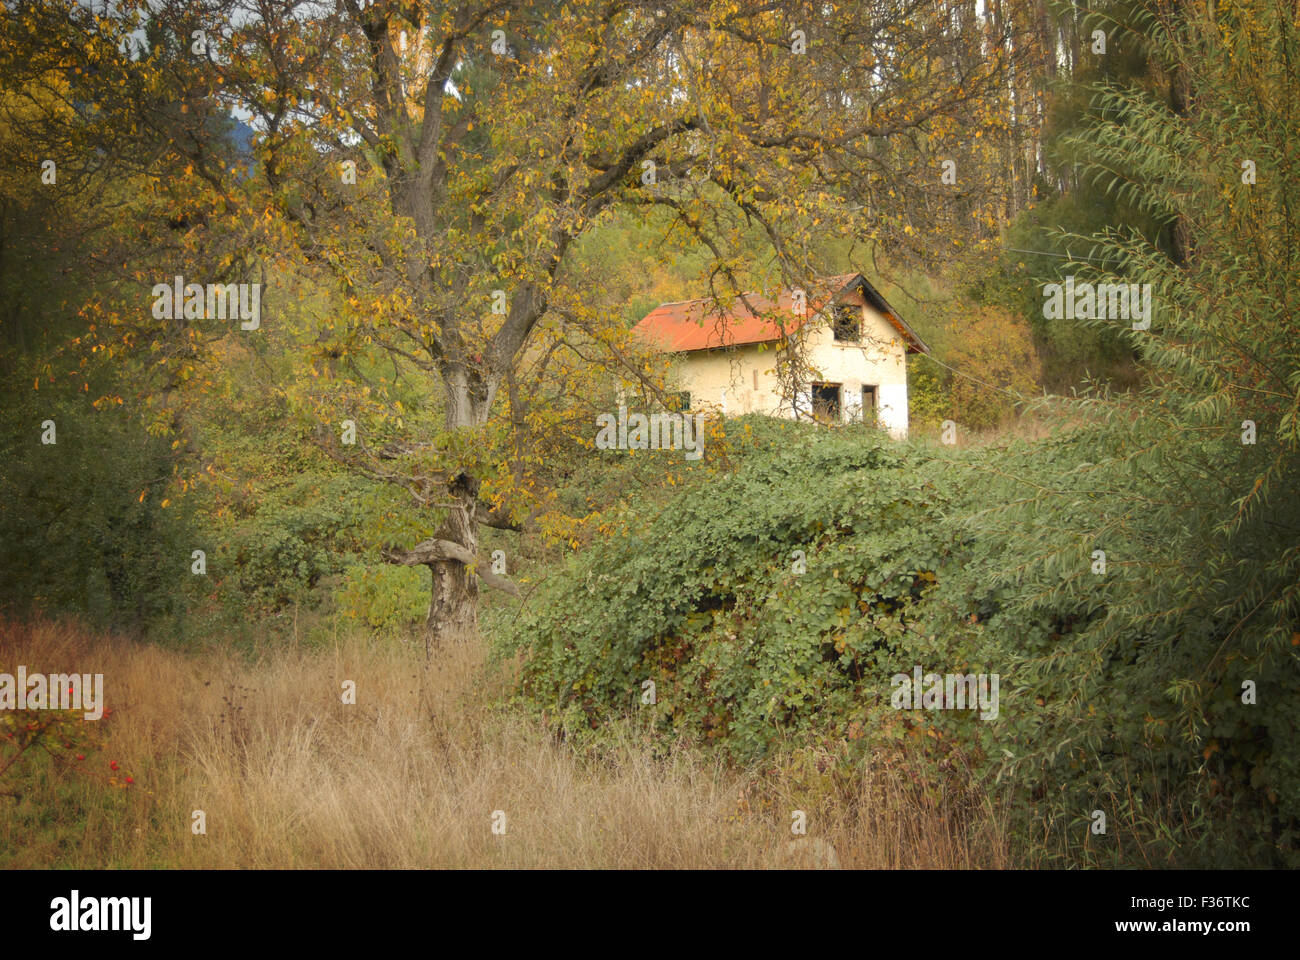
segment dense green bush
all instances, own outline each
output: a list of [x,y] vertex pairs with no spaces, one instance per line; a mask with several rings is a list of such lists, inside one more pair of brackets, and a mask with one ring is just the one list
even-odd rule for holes
[[249,602],[273,606],[308,600],[313,588],[325,577],[341,573],[352,558],[348,550],[353,546],[357,514],[348,511],[349,496],[356,493],[357,484],[348,477],[308,474],[267,496],[254,513],[222,527],[216,552],[223,573],[228,570],[234,578],[230,584]]
[[[139,627],[178,608],[190,577],[193,524],[184,502],[167,501],[166,487],[174,464],[167,440],[149,436],[135,417],[113,404],[97,411],[85,400],[63,399],[32,392],[30,398],[5,407],[0,424],[0,605],[17,614],[71,612],[98,626]],[[49,419],[55,423],[55,444],[42,444],[42,424]]]
[[[1048,837],[1052,852],[1104,862],[1271,862],[1279,860],[1296,816],[1283,794],[1295,787],[1294,721],[1287,714],[1295,667],[1258,674],[1259,659],[1239,650],[1211,680],[1218,693],[1201,700],[1200,740],[1188,736],[1188,685],[1229,637],[1230,626],[1199,601],[1168,623],[1146,621],[1140,610],[1158,595],[1138,557],[1149,556],[1158,531],[1147,522],[1113,526],[1099,539],[1097,497],[1083,492],[1035,515],[1020,509],[1037,487],[1090,477],[1097,424],[1038,443],[969,451],[893,443],[875,431],[757,423],[757,442],[727,475],[697,479],[668,499],[630,505],[617,532],[579,553],[542,587],[510,643],[528,650],[523,690],[573,730],[648,710],[662,731],[712,743],[738,760],[753,760],[787,744],[830,743],[858,756],[900,737],[926,737],[938,772],[959,767],[987,783],[1008,775],[1018,792],[1020,814]],[[984,722],[969,711],[897,712],[890,707],[890,677],[920,666],[925,672],[1000,675],[999,718]],[[1262,709],[1244,714],[1233,694],[1246,675],[1257,676]],[[1107,810],[1114,842],[1089,835],[1089,816],[1094,809]],[[1111,560],[1106,576],[1093,574],[1093,550],[1101,544]],[[644,681],[655,683],[656,704],[642,705]]]
[[971,496],[951,462],[964,454],[937,455],[933,447],[895,445],[876,430],[822,428],[753,419],[756,444],[742,455],[734,473],[692,483],[668,500],[628,509],[621,530],[572,558],[561,575],[548,580],[514,640],[530,649],[524,688],[536,699],[559,708],[567,722],[591,724],[639,708],[646,679],[657,684],[653,711],[661,725],[714,742],[738,759],[754,759],[784,741],[842,737],[869,727],[897,737],[916,723],[965,728],[969,747],[984,756],[996,738],[1009,736],[1014,724],[980,724],[967,713],[891,722],[890,677],[917,666],[938,673],[1008,673],[1007,657],[981,623],[994,601],[962,570],[974,547],[945,519]]
[[919,428],[937,430],[943,421],[951,417],[952,405],[950,390],[951,374],[923,355],[914,355],[907,358],[909,425],[914,431]]
[[345,571],[344,580],[337,597],[341,614],[347,619],[387,633],[394,633],[424,620],[428,612],[430,592],[430,575],[424,567],[406,567],[374,564],[352,563]]

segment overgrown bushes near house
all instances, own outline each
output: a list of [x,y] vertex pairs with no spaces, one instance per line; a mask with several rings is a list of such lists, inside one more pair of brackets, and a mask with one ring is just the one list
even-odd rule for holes
[[[1227,697],[1252,658],[1242,649],[1215,668],[1214,650],[1235,648],[1230,627],[1193,602],[1184,621],[1144,622],[1140,606],[1153,598],[1148,577],[1132,559],[1153,529],[1110,530],[1106,543],[1117,566],[1108,580],[1092,574],[1095,514],[1083,492],[1041,522],[1022,516],[1009,528],[1005,516],[1034,484],[1047,485],[1061,471],[1087,477],[1091,430],[1075,430],[1035,448],[1025,444],[957,451],[922,444],[898,445],[873,432],[760,421],[753,448],[737,459],[734,473],[693,481],[666,502],[626,506],[618,530],[575,556],[543,586],[507,646],[527,652],[523,691],[570,733],[600,727],[627,715],[651,716],[664,737],[689,736],[744,764],[817,744],[852,763],[875,762],[901,741],[925,744],[926,778],[1008,783],[1017,797],[1025,835],[1045,838],[1036,855],[1099,863],[1282,863],[1297,816],[1282,795],[1294,782],[1284,757],[1295,755],[1290,723],[1276,708],[1245,715]],[[896,710],[891,704],[893,675],[923,673],[999,675],[998,718],[983,720],[972,710]],[[1260,687],[1277,706],[1293,676],[1274,673]],[[1092,834],[1090,817],[1097,808],[1108,812],[1108,834]],[[1219,693],[1190,689],[1203,671]],[[1207,777],[1207,759],[1223,771]]]

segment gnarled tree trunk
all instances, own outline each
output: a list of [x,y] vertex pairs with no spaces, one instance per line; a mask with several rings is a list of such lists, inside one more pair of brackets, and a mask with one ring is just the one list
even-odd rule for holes
[[[389,547],[382,552],[384,559],[394,564],[428,566],[431,574],[431,597],[424,633],[426,660],[446,641],[462,642],[476,637],[478,628],[477,609],[481,581],[516,596],[519,588],[507,578],[492,573],[478,558],[479,481],[466,472],[460,472],[447,484],[448,513],[434,538],[408,549]],[[463,363],[449,363],[443,373],[447,402],[445,423],[450,429],[479,427],[484,423],[495,388],[494,382],[477,374],[471,376]],[[487,522],[502,525],[488,517]]]
[[[426,659],[446,640],[464,641],[477,636],[477,607],[479,587],[475,573],[471,571],[472,560],[468,564],[462,559],[449,557],[428,563],[432,578],[430,603],[424,633]],[[476,517],[478,482],[462,473],[450,486],[453,506],[438,533],[438,539],[459,545],[472,557],[477,557],[478,533]]]

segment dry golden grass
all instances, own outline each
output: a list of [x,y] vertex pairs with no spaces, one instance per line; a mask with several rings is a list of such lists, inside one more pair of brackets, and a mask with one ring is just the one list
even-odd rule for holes
[[[510,678],[488,666],[479,645],[446,650],[427,674],[414,649],[353,636],[329,650],[278,649],[255,660],[218,647],[196,655],[87,633],[69,625],[0,625],[0,670],[103,673],[111,715],[96,728],[105,745],[80,764],[22,762],[5,774],[18,797],[0,797],[0,865],[15,867],[349,868],[510,867],[702,868],[807,866],[826,862],[828,842],[842,867],[999,867],[1009,865],[997,818],[957,816],[949,809],[908,800],[902,773],[867,772],[856,797],[811,797],[802,777],[730,771],[682,744],[670,750],[637,732],[614,733],[597,754],[558,743],[540,723],[502,701]],[[808,838],[791,841],[790,810],[808,808]],[[130,787],[108,783],[109,760],[136,781]],[[190,833],[193,810],[206,813],[206,836]],[[356,681],[357,705],[340,702],[344,680]],[[492,815],[498,809],[506,814],[506,834],[492,834]]]

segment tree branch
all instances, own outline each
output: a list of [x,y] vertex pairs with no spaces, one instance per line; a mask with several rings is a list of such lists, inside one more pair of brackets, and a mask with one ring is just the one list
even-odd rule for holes
[[441,562],[456,561],[470,567],[478,578],[486,585],[514,596],[519,596],[521,591],[517,584],[505,577],[480,568],[473,553],[463,546],[452,541],[436,539],[429,539],[408,550],[390,546],[381,549],[381,555],[386,562],[405,566],[426,565]]

